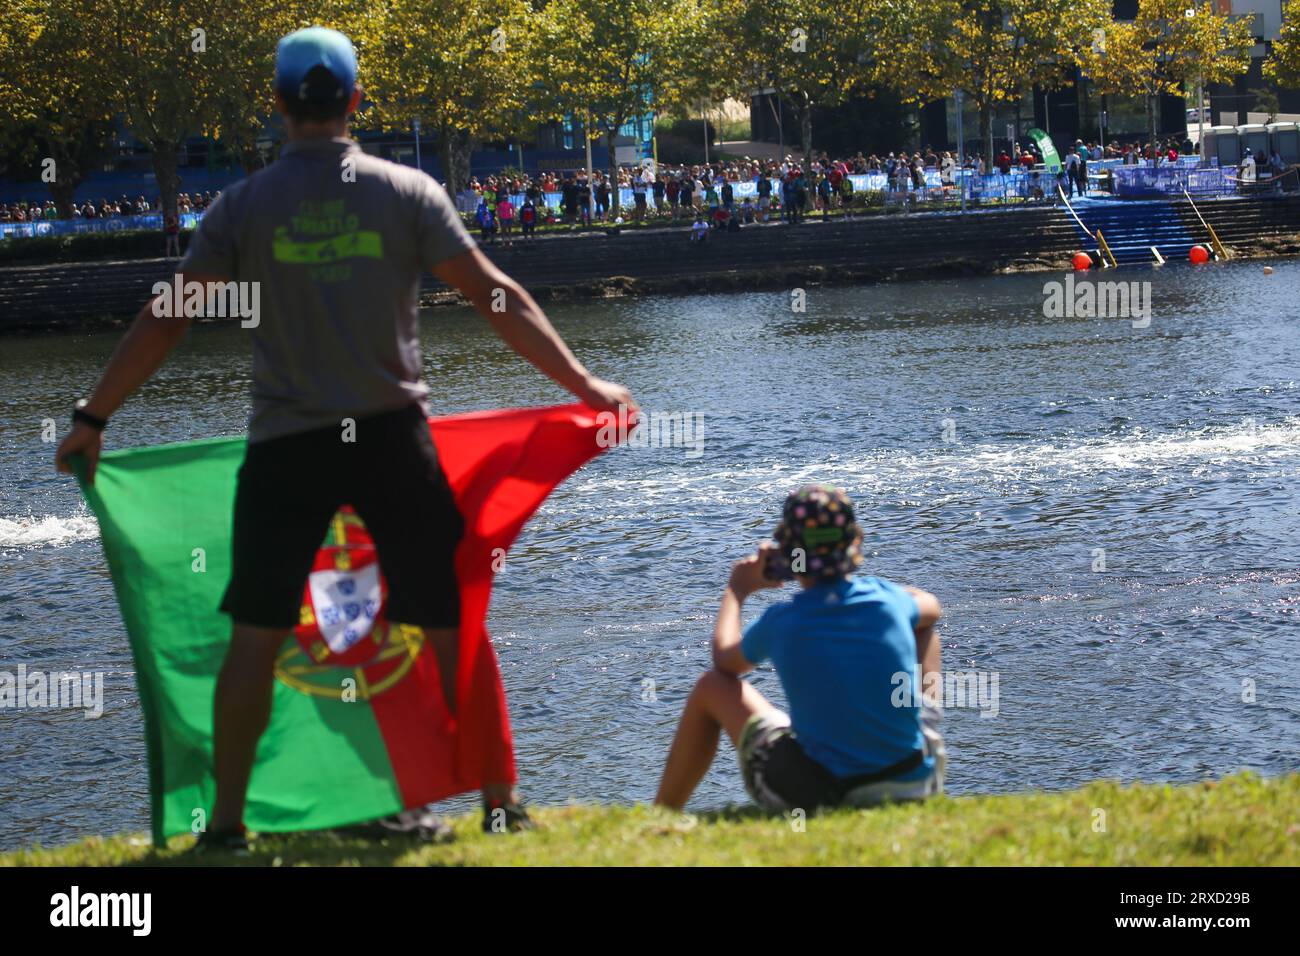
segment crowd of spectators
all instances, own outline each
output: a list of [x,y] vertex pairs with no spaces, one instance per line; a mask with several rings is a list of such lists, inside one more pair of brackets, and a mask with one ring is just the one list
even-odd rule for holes
[[[103,198],[98,201],[88,200],[73,204],[70,216],[61,216],[53,200],[33,201],[22,200],[8,204],[0,203],[0,222],[35,222],[71,218],[92,219],[107,219],[128,216],[161,213],[160,199],[148,200],[142,195],[133,200],[124,195],[115,201]],[[194,212],[202,212],[215,200],[217,193],[208,192],[181,193],[178,197],[178,213],[182,215]]]
[[[989,169],[980,155],[967,155],[962,164],[954,153],[926,147],[920,150],[852,155],[834,159],[824,152],[805,162],[788,155],[782,160],[728,158],[712,163],[623,166],[614,173],[596,169],[589,183],[585,170],[544,171],[532,176],[514,172],[471,179],[458,198],[485,242],[531,240],[540,224],[592,225],[656,219],[692,223],[691,240],[703,242],[711,231],[780,219],[797,224],[810,214],[850,216],[869,200],[855,188],[851,177],[874,173],[883,177],[885,200],[933,191],[936,175],[940,194],[955,187],[963,164],[967,175],[1010,174],[1015,167],[1030,172],[1043,171],[1043,158],[1036,143],[1002,149]],[[1088,162],[1119,160],[1126,164],[1173,162],[1196,149],[1191,142],[1170,140],[1154,144],[1113,141],[1105,145],[1081,140],[1061,151],[1062,168],[1057,181],[1066,194],[1088,191]],[[102,219],[160,212],[159,201],[123,196],[116,200],[84,201],[72,207],[73,218]],[[0,205],[0,223],[62,219],[53,201],[22,201]],[[204,211],[218,194],[194,192],[178,196],[178,214]],[[614,189],[630,192],[633,202],[614,211]],[[1041,198],[1051,188],[1036,175],[1032,198]],[[165,222],[170,248],[179,223]],[[736,186],[748,185],[738,197]]]
[[[882,174],[886,196],[932,191],[931,181],[937,173],[940,193],[954,188],[960,176],[957,155],[927,146],[921,150],[853,155],[835,160],[824,152],[805,163],[787,155],[784,160],[733,158],[706,164],[621,167],[615,174],[595,169],[589,183],[586,170],[472,177],[459,198],[461,209],[469,212],[482,240],[511,242],[516,235],[529,240],[539,224],[585,225],[656,219],[692,223],[692,241],[703,241],[711,231],[780,219],[797,223],[810,214],[837,212],[849,218],[867,199],[856,191],[851,176]],[[1087,191],[1087,162],[1116,158],[1134,164],[1152,155],[1151,147],[1133,143],[1100,144],[1080,141],[1063,153],[1062,189]],[[1044,158],[1033,142],[998,154],[990,171],[980,155],[966,156],[963,165],[969,175],[982,176],[998,171],[1009,175],[1014,167],[1041,171]],[[1178,143],[1157,143],[1158,162],[1176,161],[1181,153]],[[632,203],[615,212],[611,197],[615,188],[631,192]],[[736,196],[737,185],[755,183],[754,195]]]
[[[789,156],[782,160],[729,159],[705,164],[659,164],[657,171],[647,166],[620,167],[616,175],[597,169],[589,182],[586,170],[472,178],[460,197],[461,209],[471,209],[482,239],[511,242],[517,225],[520,237],[528,239],[539,223],[578,224],[636,222],[654,218],[704,224],[704,229],[694,228],[691,233],[697,240],[712,228],[736,229],[742,224],[771,221],[776,216],[796,223],[809,213],[838,211],[848,216],[865,197],[856,196],[850,176],[884,171],[892,188],[923,187],[927,167],[938,169],[945,184],[954,183],[957,161],[951,153],[929,150],[880,156],[859,154],[838,160],[824,153],[804,164]],[[631,192],[632,203],[615,212],[612,199],[614,188]],[[757,184],[753,196],[737,197],[736,188],[740,183]]]

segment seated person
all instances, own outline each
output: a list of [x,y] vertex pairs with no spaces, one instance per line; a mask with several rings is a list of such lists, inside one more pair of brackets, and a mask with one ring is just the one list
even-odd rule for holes
[[[713,669],[703,675],[688,698],[660,781],[656,804],[681,810],[711,765],[723,729],[735,745],[746,790],[762,808],[777,812],[840,805],[866,806],[889,800],[922,799],[941,792],[947,756],[938,729],[941,701],[922,700],[922,691],[938,680],[941,648],[934,629],[942,611],[934,595],[879,578],[850,576],[862,561],[860,532],[850,500],[841,490],[813,484],[789,494],[772,542],[735,565],[722,599],[713,639]],[[757,589],[779,587],[792,576],[803,589],[790,599],[771,606],[740,635],[741,603]],[[770,658],[790,704],[788,717],[740,676]]]
[[703,242],[707,240],[709,228],[708,224],[705,222],[702,216],[697,216],[691,232],[690,238],[692,242]]

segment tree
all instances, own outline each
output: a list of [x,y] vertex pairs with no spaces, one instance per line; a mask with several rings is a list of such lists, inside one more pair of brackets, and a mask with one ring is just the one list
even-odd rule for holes
[[86,49],[99,63],[103,81],[111,94],[114,106],[134,136],[148,144],[164,215],[176,214],[179,185],[178,162],[185,139],[218,127],[217,91],[234,84],[246,85],[254,81],[246,72],[233,71],[235,63],[208,53],[242,32],[248,32],[259,15],[252,0],[78,0],[89,25],[90,42]]
[[1263,73],[1268,78],[1287,88],[1300,88],[1300,0],[1285,0],[1282,9],[1282,22],[1278,40],[1273,42],[1271,54],[1263,66]]
[[1248,19],[1217,13],[1211,5],[1193,5],[1193,0],[1139,0],[1137,16],[1133,21],[1116,21],[1105,26],[1096,43],[1081,52],[1080,63],[1101,92],[1120,95],[1143,95],[1146,100],[1149,141],[1154,163],[1158,163],[1155,106],[1161,94],[1181,94],[1184,84],[1195,82],[1224,82],[1248,70],[1253,42]]
[[179,187],[178,160],[186,139],[203,134],[232,144],[247,170],[259,164],[254,143],[271,111],[275,45],[283,33],[315,21],[359,16],[360,0],[292,0],[274,5],[258,0],[64,0],[81,6],[86,22],[93,25],[87,50],[99,62],[102,78],[129,130],[149,146],[164,214],[175,214]]
[[526,0],[466,0],[452,4],[441,0],[388,0],[374,17],[355,24],[361,74],[370,104],[362,116],[363,123],[389,129],[409,129],[416,119],[437,134],[443,169],[450,192],[457,193],[468,182],[470,153],[484,140],[521,133],[535,118],[532,107],[537,77],[535,70],[538,21]]
[[71,216],[73,196],[89,169],[104,155],[111,133],[112,105],[99,60],[93,51],[80,0],[48,0],[38,3],[24,0],[0,19],[0,138],[8,168],[31,169],[47,182],[61,216]]
[[735,0],[730,6],[728,32],[738,35],[738,43],[722,62],[733,79],[728,93],[743,95],[768,88],[792,107],[804,157],[811,157],[813,146],[812,114],[815,108],[832,108],[867,90],[868,84],[883,65],[877,55],[887,58],[890,51],[878,42],[880,27],[878,17],[885,5],[877,1],[816,6],[795,0]]
[[[626,0],[612,5],[602,0],[551,0],[544,12],[541,26],[543,71],[549,85],[547,112],[557,118],[569,118],[582,124],[588,137],[605,136],[608,147],[608,168],[612,183],[618,182],[614,142],[620,128],[635,117],[683,103],[693,90],[691,64],[698,63],[699,43],[705,36],[705,8],[696,0]],[[618,189],[613,189],[613,210],[618,212]]]
[[965,91],[978,111],[981,142],[989,165],[993,160],[992,116],[999,104],[1017,102],[1033,87],[1057,88],[1070,78],[1080,52],[1091,42],[1095,31],[1110,21],[1110,0],[924,0],[914,5],[891,0],[872,0],[881,6],[879,43],[891,50],[891,59],[881,77],[908,99],[922,103],[949,96],[956,88]]
[[[323,22],[326,4],[317,0],[282,0],[273,5],[262,5],[250,0],[243,0],[245,17],[256,17],[257,29],[249,29],[241,22],[229,23],[223,20],[207,31],[204,63],[222,79],[212,90],[212,100],[203,118],[203,131],[229,148],[238,158],[244,173],[250,173],[263,166],[263,158],[257,144],[274,112],[274,71],[276,48],[281,37],[297,29]],[[336,21],[346,20],[355,0],[329,4],[330,18]],[[237,5],[230,0],[223,0],[228,11]]]

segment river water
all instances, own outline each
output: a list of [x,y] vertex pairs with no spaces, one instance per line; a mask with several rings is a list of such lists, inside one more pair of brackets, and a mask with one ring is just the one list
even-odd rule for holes
[[[949,791],[968,794],[1071,786],[1096,777],[1185,782],[1247,768],[1274,776],[1300,767],[1300,505],[1300,264],[1280,263],[1274,276],[1245,263],[1118,272],[1125,281],[1151,281],[1151,324],[1141,329],[1125,318],[1044,317],[1044,274],[809,290],[803,312],[786,292],[620,300],[550,309],[564,337],[595,371],[628,384],[647,410],[702,415],[703,447],[625,447],[603,455],[559,489],[525,530],[498,580],[490,622],[510,700],[524,792],[533,802],[650,800],[684,697],[707,662],[712,616],[730,564],[772,529],[785,490],[813,479],[842,484],[855,499],[867,530],[868,570],[936,592],[947,610],[942,636],[945,669],[997,676],[997,704],[948,708]],[[88,391],[118,338],[117,334],[0,339],[0,667],[104,671],[105,714],[91,721],[72,711],[0,710],[0,849],[147,828],[145,753],[128,649],[92,518],[69,480],[54,474],[41,420],[63,421],[74,399]],[[249,333],[214,327],[194,329],[167,365],[115,418],[108,440],[116,447],[240,432],[248,412]],[[470,311],[431,312],[424,326],[433,408],[447,412],[563,402],[565,395],[511,354]],[[704,809],[745,799],[727,744],[692,805]],[[754,680],[780,703],[776,676],[764,667]],[[747,613],[776,598],[766,591]]]

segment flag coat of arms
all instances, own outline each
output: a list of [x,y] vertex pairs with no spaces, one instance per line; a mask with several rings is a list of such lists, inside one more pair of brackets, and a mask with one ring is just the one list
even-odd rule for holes
[[[466,526],[455,560],[461,607],[456,715],[443,699],[436,658],[419,629],[385,619],[386,589],[372,542],[358,516],[345,507],[334,516],[304,587],[300,622],[277,656],[271,722],[258,747],[244,822],[253,830],[271,832],[322,829],[371,819],[516,777],[504,691],[485,623],[494,571],[521,528],[555,486],[606,447],[597,413],[579,405],[458,415],[430,420],[433,441]],[[99,522],[101,539],[131,645],[145,725],[153,838],[161,846],[170,836],[201,830],[213,804],[212,747],[214,686],[230,637],[230,619],[217,610],[230,574],[231,524],[237,474],[246,446],[244,438],[221,438],[108,452],[101,457],[94,486],[82,483],[83,494]]]

